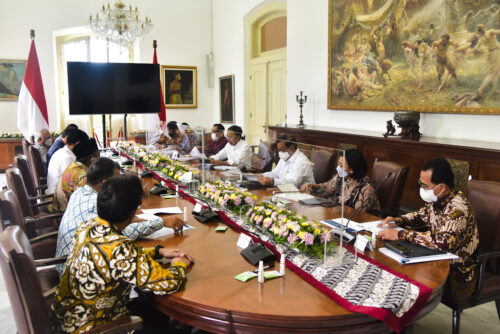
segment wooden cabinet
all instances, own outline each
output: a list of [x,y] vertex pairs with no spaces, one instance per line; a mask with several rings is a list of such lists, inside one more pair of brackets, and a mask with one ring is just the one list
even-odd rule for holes
[[368,163],[370,175],[374,160],[394,161],[410,167],[407,181],[403,193],[401,205],[408,208],[413,209],[420,207],[423,203],[420,198],[417,181],[422,167],[427,161],[439,156],[462,161],[468,163],[470,176],[477,180],[487,180],[500,182],[500,143],[435,138],[423,136],[420,141],[405,140],[398,138],[385,138],[381,135],[383,131],[377,132],[321,127],[309,127],[305,129],[286,127],[270,127],[270,139],[274,140],[282,134],[289,134],[295,136],[299,142],[336,148],[341,144],[355,145],[364,155]]
[[0,139],[0,170],[5,171],[13,162],[14,157],[18,154],[22,154],[22,138],[13,138],[11,139]]

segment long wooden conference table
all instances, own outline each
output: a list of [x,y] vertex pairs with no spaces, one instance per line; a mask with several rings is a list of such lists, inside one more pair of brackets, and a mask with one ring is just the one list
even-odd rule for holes
[[[170,248],[179,248],[194,257],[195,263],[189,268],[186,283],[182,290],[167,296],[154,296],[155,307],[180,322],[214,333],[289,333],[293,332],[330,333],[388,333],[393,332],[386,324],[365,314],[349,312],[343,308],[288,269],[284,277],[266,281],[260,285],[256,279],[243,283],[233,278],[236,274],[257,269],[242,257],[236,244],[240,233],[229,228],[226,232],[215,232],[215,228],[223,223],[214,222],[201,224],[190,214],[195,205],[184,199],[164,199],[159,196],[149,196],[143,200],[142,209],[171,206],[187,207],[188,215],[187,224],[195,228],[186,231],[181,235],[171,235],[158,240],[140,240],[139,245],[146,247],[161,244]],[[440,303],[449,267],[448,261],[441,261],[407,265],[400,264],[375,250],[366,252],[366,256],[431,288],[433,292],[426,305],[420,312],[416,318],[426,315]],[[340,217],[340,208],[336,207],[306,206],[293,203],[290,208],[310,218],[319,220]],[[251,191],[258,196],[259,201],[267,199],[272,195],[273,188]],[[358,213],[354,219],[359,222],[374,221],[377,217],[364,213]],[[152,178],[143,178],[144,190],[150,189],[157,181]],[[352,212],[352,208],[345,208],[347,218]],[[382,241],[377,241],[377,247],[382,247]],[[275,269],[279,270],[279,262]]]

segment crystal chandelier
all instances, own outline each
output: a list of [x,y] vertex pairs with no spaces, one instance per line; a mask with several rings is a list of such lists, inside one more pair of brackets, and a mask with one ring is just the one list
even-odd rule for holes
[[134,10],[130,4],[128,8],[121,0],[117,0],[111,7],[108,2],[107,7],[103,5],[101,10],[97,12],[94,19],[90,14],[89,24],[92,31],[98,38],[107,39],[117,43],[125,47],[131,47],[137,39],[139,39],[151,31],[153,26],[150,19],[147,16],[143,21],[139,20],[139,14],[136,6]]

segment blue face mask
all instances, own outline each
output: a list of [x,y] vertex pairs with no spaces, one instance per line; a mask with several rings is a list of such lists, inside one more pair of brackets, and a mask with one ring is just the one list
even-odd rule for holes
[[338,165],[336,169],[339,176],[340,177],[344,178],[348,176],[350,174],[340,166]]

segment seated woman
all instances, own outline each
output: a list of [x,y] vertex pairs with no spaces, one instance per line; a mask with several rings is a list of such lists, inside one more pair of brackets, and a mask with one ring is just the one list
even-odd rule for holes
[[[176,292],[186,279],[186,269],[193,260],[184,252],[174,249],[167,249],[160,245],[153,248],[144,249],[120,233],[132,222],[141,203],[143,190],[139,178],[131,175],[109,177],[100,187],[97,197],[97,209],[98,217],[82,223],[77,228],[73,247],[68,256],[59,285],[56,290],[52,307],[54,332],[62,332],[67,333],[88,331],[111,320],[129,315],[128,305],[131,288],[135,286],[142,291],[151,291],[156,294],[166,294]],[[155,260],[163,257],[171,259],[171,266],[165,269]],[[146,329],[148,325],[144,318],[144,332],[149,333]]]
[[320,193],[323,197],[331,199],[336,205],[340,205],[340,199],[342,192],[341,186],[342,182],[341,178],[345,178],[344,197],[344,204],[351,207],[367,212],[371,212],[380,210],[380,204],[376,195],[370,179],[366,174],[367,170],[367,164],[361,152],[355,149],[352,149],[345,152],[345,162],[342,156],[338,159],[337,174],[331,180],[320,184],[315,184],[307,183],[301,187],[301,191],[312,191]]

